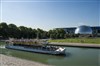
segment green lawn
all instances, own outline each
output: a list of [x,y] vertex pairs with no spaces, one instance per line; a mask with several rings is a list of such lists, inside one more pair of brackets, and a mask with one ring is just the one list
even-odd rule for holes
[[56,42],[69,43],[89,43],[96,44],[100,44],[100,38],[69,38],[65,39],[57,39],[49,40],[49,42]]

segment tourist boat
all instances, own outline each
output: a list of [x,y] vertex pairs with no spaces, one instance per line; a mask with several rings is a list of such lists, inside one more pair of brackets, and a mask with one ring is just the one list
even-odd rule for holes
[[[66,49],[62,47],[52,46],[51,46],[47,44],[49,42],[44,42],[43,44],[43,42],[40,44],[30,44],[32,45],[28,44],[24,44],[18,43],[17,44],[13,41],[12,43],[11,40],[9,44],[7,43],[8,44],[4,47],[11,49],[21,50],[26,51],[40,53],[50,54],[57,55],[65,55],[65,53]],[[18,41],[17,40],[17,42],[18,42]],[[28,42],[28,41],[27,40],[27,42]]]

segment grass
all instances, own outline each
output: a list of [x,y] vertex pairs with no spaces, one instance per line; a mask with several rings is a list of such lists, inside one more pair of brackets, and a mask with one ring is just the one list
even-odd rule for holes
[[49,40],[49,42],[57,42],[60,43],[58,42],[67,43],[89,43],[96,44],[100,44],[100,38],[69,38],[65,39],[57,39]]

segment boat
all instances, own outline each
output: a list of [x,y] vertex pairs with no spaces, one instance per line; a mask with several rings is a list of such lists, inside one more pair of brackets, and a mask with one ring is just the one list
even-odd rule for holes
[[[41,42],[37,41],[41,44],[39,44],[38,45],[36,41],[33,41],[33,43],[36,43],[36,44],[32,44],[32,43],[30,41],[26,41],[27,43],[31,43],[31,44],[25,44],[19,43],[24,41],[22,39],[20,42],[19,40],[14,41],[10,41],[10,43],[7,43],[5,47],[9,49],[21,50],[26,51],[40,53],[50,54],[57,55],[65,55],[65,53],[66,49],[62,47],[54,46],[48,45],[48,42],[44,42],[44,41],[40,43]],[[18,42],[16,44],[16,41]],[[25,43],[26,42],[24,42],[24,43]]]

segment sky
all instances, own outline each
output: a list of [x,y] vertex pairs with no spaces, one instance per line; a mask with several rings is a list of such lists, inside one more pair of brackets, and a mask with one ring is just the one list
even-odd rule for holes
[[100,26],[100,0],[1,0],[0,5],[0,22],[6,22],[8,24],[12,23],[18,26],[23,26],[30,27],[34,29],[35,27],[35,29],[40,28],[45,30],[49,30],[55,28],[61,28],[72,27],[76,27],[81,25],[96,26]]

